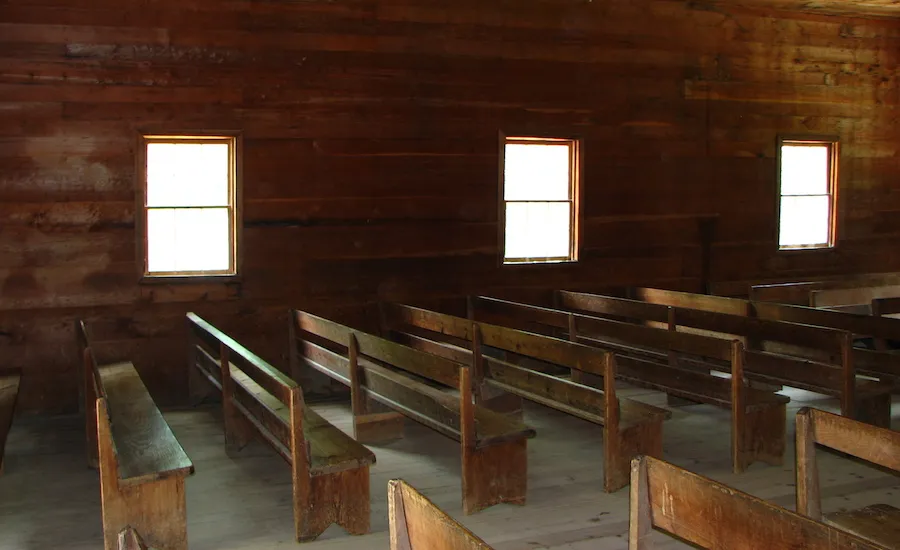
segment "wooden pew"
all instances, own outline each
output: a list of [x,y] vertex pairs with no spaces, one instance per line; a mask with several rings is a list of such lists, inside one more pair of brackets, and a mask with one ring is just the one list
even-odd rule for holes
[[390,550],[491,550],[490,546],[444,512],[414,488],[401,479],[389,480],[388,493],[390,536]]
[[291,379],[195,314],[188,312],[190,368],[197,369],[210,384],[222,392],[222,400],[226,448],[230,454],[239,451],[255,436],[270,446],[291,466],[295,531],[297,540],[302,542],[314,540],[334,522],[355,536],[369,532],[370,515],[369,466],[375,462],[375,454],[304,405],[302,389]]
[[[405,416],[460,442],[462,459],[462,500],[464,513],[469,514],[498,503],[525,504],[527,478],[527,439],[534,437],[535,431],[520,422],[473,404],[471,370],[459,363],[356,330],[308,313],[294,310],[291,315],[291,364],[296,374],[302,366],[317,370],[350,387],[356,438],[361,440],[372,432],[364,426],[373,420],[365,407],[366,400],[370,399],[392,408]],[[459,395],[455,396],[422,380],[458,388]],[[384,434],[378,432],[378,439],[383,440]]]
[[98,452],[96,402],[100,396],[93,370],[96,363],[94,350],[90,347],[90,339],[86,325],[82,320],[76,320],[75,325],[76,344],[79,352],[79,374],[81,381],[79,388],[80,404],[84,413],[86,446],[86,458],[88,467],[96,470],[99,466]]
[[96,422],[104,544],[105,550],[116,550],[121,530],[131,527],[143,533],[150,545],[160,550],[187,550],[186,510],[184,480],[194,472],[194,467],[149,394],[133,365],[129,362],[98,366],[89,345],[85,350],[85,368],[90,380],[89,392],[97,397],[87,414],[95,414]]
[[[667,411],[635,401],[615,397],[615,358],[613,354],[575,343],[529,333],[505,327],[485,324],[410,306],[383,303],[382,312],[383,330],[406,345],[458,361],[471,363],[474,377],[477,404],[482,401],[482,394],[492,388],[519,396],[602,426],[604,445],[604,489],[608,492],[615,491],[628,484],[631,457],[641,454],[662,457],[662,424],[671,414]],[[602,377],[602,390],[580,384],[528,368],[525,362],[532,360]],[[504,352],[506,360],[491,357],[483,353],[485,346]]]
[[21,376],[21,372],[17,369],[0,369],[0,475],[2,475],[4,468],[4,464],[5,444],[11,427],[18,395]]
[[654,544],[652,532],[656,529],[699,548],[710,549],[777,549],[836,550],[875,550],[879,547],[853,535],[790,511],[674,465],[651,457],[640,457],[633,460],[630,505],[629,546],[630,550],[647,550],[658,547]]
[[[868,337],[876,340],[900,340],[900,319],[846,313],[793,305],[719,297],[648,288],[634,288],[631,294],[638,300],[657,304],[731,314],[769,320],[824,327],[851,332],[856,337]],[[891,382],[900,382],[900,355],[886,353],[882,351],[855,347],[852,351],[854,365],[858,373]]]
[[[544,334],[557,330],[565,331],[570,340],[617,353],[617,377],[632,384],[665,392],[670,395],[731,410],[731,451],[733,470],[740,473],[756,460],[777,465],[782,463],[785,446],[786,397],[771,392],[748,387],[744,379],[745,350],[740,342],[657,329],[560,310],[484,297],[470,299],[470,314],[473,319],[489,321]],[[681,356],[714,359],[728,365],[729,379],[695,368],[679,368]]]
[[810,305],[809,296],[811,291],[830,289],[849,289],[863,287],[891,286],[900,285],[900,273],[880,273],[878,274],[865,274],[834,279],[814,280],[752,285],[749,290],[749,299],[753,301],[761,301],[806,306]]
[[878,504],[855,510],[826,514],[822,514],[816,451],[817,444],[895,471],[900,473],[900,432],[876,427],[812,408],[802,408],[796,416],[796,462],[797,512],[818,521],[822,521],[887,548],[900,548],[900,509],[886,504]]
[[[741,337],[747,340],[749,361],[746,370],[749,376],[762,382],[799,388],[839,398],[842,415],[881,426],[890,426],[890,394],[898,389],[891,374],[896,371],[898,358],[888,354],[853,348],[853,333],[841,329],[797,323],[796,312],[790,312],[791,319],[771,318],[775,315],[756,308],[760,304],[739,300],[654,289],[635,289],[634,293],[642,302],[635,304],[623,299],[589,294],[561,292],[570,307],[578,311],[586,310],[600,314],[609,307],[603,304],[612,302],[646,312],[654,303],[659,309],[653,322],[661,319],[663,308],[672,308],[677,327],[702,330],[706,333]],[[882,381],[859,378],[858,374],[870,375],[874,371],[880,372]],[[857,362],[866,366],[857,373]],[[742,315],[733,313],[742,308],[746,312]]]
[[810,291],[808,306],[818,308],[825,308],[840,311],[863,314],[872,314],[871,307],[872,300],[883,298],[893,298],[900,297],[900,286],[892,286],[860,287],[837,289],[824,289]]

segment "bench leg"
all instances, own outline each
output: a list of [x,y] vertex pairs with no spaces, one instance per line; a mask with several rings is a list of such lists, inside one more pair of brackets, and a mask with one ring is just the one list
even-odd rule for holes
[[525,505],[527,483],[527,439],[515,440],[482,448],[469,448],[462,446],[462,472],[463,512],[468,515],[498,503]]
[[354,419],[354,438],[361,443],[373,445],[385,444],[400,439],[404,437],[404,418],[402,414],[395,412],[387,406],[370,399],[366,399],[363,414],[355,414]]
[[105,550],[116,550],[118,534],[129,525],[140,533],[148,546],[158,550],[187,550],[186,504],[183,477],[178,476],[127,487],[119,485],[116,463],[107,426],[101,426],[99,456],[102,518]]
[[738,457],[736,457],[735,466],[736,473],[742,472],[754,462],[759,461],[772,465],[779,465],[783,464],[786,441],[786,408],[784,403],[777,403],[746,411],[744,419],[745,423],[742,430],[742,439]]
[[481,389],[480,395],[476,402],[477,405],[488,409],[508,417],[513,420],[522,421],[524,418],[524,401],[520,396],[494,388],[484,383]]
[[245,417],[234,407],[233,403],[228,403],[232,406],[227,406],[223,407],[223,414],[226,455],[230,456],[234,456],[246,446],[253,438],[255,433],[255,429]]
[[862,398],[857,395],[856,404],[855,419],[875,426],[889,429],[891,421],[891,395],[888,393]]
[[350,535],[363,535],[370,531],[370,509],[369,466],[355,469],[313,477],[309,483],[309,493],[305,496],[295,489],[294,498],[294,506],[296,537],[299,542],[312,541],[322,534],[332,523],[336,523],[345,529]]
[[199,370],[199,367],[191,363],[189,366],[188,387],[189,391],[189,402],[191,406],[197,406],[207,401],[210,397],[218,394],[219,390],[209,382]]
[[646,455],[661,459],[663,454],[663,427],[664,417],[660,416],[618,431],[604,427],[604,492],[614,492],[628,485],[630,481],[631,469],[631,461],[635,456]]

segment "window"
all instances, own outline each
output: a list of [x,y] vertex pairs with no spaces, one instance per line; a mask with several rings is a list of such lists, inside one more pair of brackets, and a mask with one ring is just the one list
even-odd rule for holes
[[838,141],[834,139],[780,139],[779,144],[779,233],[778,240],[780,249],[796,249],[826,248],[834,246],[837,176]]
[[509,137],[505,139],[501,197],[504,234],[504,264],[561,262],[577,260],[577,242],[579,159],[580,144],[577,140],[563,139]]
[[237,150],[239,139],[233,136],[172,136],[146,135],[142,140],[144,166],[142,192],[144,240],[144,277],[216,276],[236,274],[236,208]]

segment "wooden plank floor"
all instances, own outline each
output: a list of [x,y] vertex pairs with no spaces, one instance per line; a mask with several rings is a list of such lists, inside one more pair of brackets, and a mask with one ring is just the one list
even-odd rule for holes
[[[536,405],[527,407],[527,420],[539,433],[529,444],[529,477],[528,504],[523,507],[500,505],[466,518],[461,514],[459,449],[456,443],[412,422],[407,422],[407,439],[374,449],[378,461],[372,471],[372,535],[352,538],[333,525],[318,541],[305,546],[315,549],[375,549],[388,548],[386,488],[388,479],[402,477],[499,550],[585,549],[623,549],[627,547],[628,490],[606,495],[602,490],[602,434],[596,426]],[[220,415],[214,407],[166,413],[166,418],[196,466],[197,474],[187,480],[189,539],[192,550],[294,548],[289,470],[285,463],[262,444],[252,443],[237,459],[225,455]],[[70,550],[95,550],[102,547],[98,475],[85,467],[83,425],[78,417],[17,418],[8,442],[6,472],[0,479],[0,549],[34,550],[58,547]],[[793,508],[793,415],[804,403],[834,411],[838,403],[804,392],[791,392],[788,451],[782,468],[756,464],[741,476],[730,473],[728,412],[703,405],[674,409],[674,416],[665,426],[665,459],[786,507]],[[900,478],[824,452],[820,457],[825,512],[879,502],[900,506]],[[349,407],[342,403],[315,406],[325,417],[346,431],[350,425]],[[664,395],[628,388],[621,393],[663,407]],[[893,419],[895,429],[900,423],[900,401],[895,400]],[[663,547],[682,547],[672,541]]]

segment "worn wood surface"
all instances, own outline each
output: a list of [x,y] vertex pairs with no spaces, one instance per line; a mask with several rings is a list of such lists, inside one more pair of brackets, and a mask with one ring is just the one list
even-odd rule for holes
[[[27,411],[74,411],[78,405],[71,320],[109,321],[104,362],[131,359],[162,406],[188,403],[187,373],[182,367],[185,311],[196,311],[282,369],[285,304],[355,321],[349,306],[386,300],[411,302],[480,293],[651,284],[698,290],[702,278],[713,282],[900,269],[897,179],[897,21],[823,15],[818,10],[883,5],[882,0],[779,3],[789,11],[773,11],[773,0],[548,2],[408,1],[215,2],[45,0],[2,4],[0,70],[0,252],[0,353],[26,372],[20,404]],[[140,285],[135,227],[135,135],[146,127],[161,130],[218,129],[243,131],[244,215],[241,281],[230,284]],[[497,177],[500,133],[567,135],[584,138],[582,249],[578,264],[502,267],[499,262]],[[776,136],[780,133],[841,135],[840,239],[835,250],[781,255],[776,249]],[[300,381],[307,390],[326,393],[330,388],[317,378]]]
[[390,531],[390,550],[491,550],[490,546],[476,536],[435,505],[417,490],[402,480],[396,479],[388,482],[388,500]]
[[856,535],[879,544],[886,548],[894,548],[900,545],[900,532],[897,527],[897,521],[900,517],[900,510],[890,505],[869,505],[857,510],[844,510],[826,515],[822,513],[821,475],[815,450],[817,444],[896,472],[900,472],[900,432],[868,425],[813,408],[802,408],[796,416],[796,443],[797,511],[814,519],[827,522]]
[[[561,328],[567,324],[570,331],[575,331],[577,342],[617,352],[617,376],[633,384],[656,389],[678,397],[731,409],[732,416],[732,456],[734,472],[740,472],[757,460],[775,464],[781,463],[785,445],[784,426],[786,397],[769,392],[746,387],[744,366],[747,358],[743,345],[737,340],[731,342],[703,335],[685,334],[584,315],[569,310],[548,308],[485,297],[470,298],[475,318],[488,317],[518,326],[521,322]],[[698,369],[689,369],[670,364],[682,354],[709,359],[726,359],[721,369],[729,373],[730,379],[712,375],[710,364]],[[556,301],[563,309],[569,305],[567,293],[559,293]],[[571,304],[575,310],[591,309],[589,304]],[[615,313],[635,314],[618,307]],[[645,313],[649,306],[639,304],[639,309]],[[663,307],[661,313],[668,319],[669,311]],[[619,463],[623,469],[629,467],[627,463]],[[592,375],[585,375],[586,381],[590,381]]]
[[0,372],[0,476],[3,472],[6,439],[10,430],[15,412],[16,404],[19,392],[19,387],[21,376],[19,370],[3,369]]
[[170,477],[182,478],[193,473],[194,466],[163,417],[131,363],[98,366],[99,381],[103,388],[111,422],[111,434],[120,486],[138,485]]
[[106,398],[99,398],[96,409],[98,430],[100,485],[104,550],[117,550],[118,536],[124,528],[131,527],[142,533],[147,543],[160,550],[187,550],[188,544],[185,487],[185,476],[194,469],[191,465],[189,470],[181,469],[181,475],[144,475],[139,483],[122,484],[123,478],[119,465],[119,449],[115,434],[116,426],[112,421]]
[[302,391],[298,384],[229,336],[194,313],[188,313],[189,344],[192,350],[190,368],[199,372],[201,381],[221,391],[226,448],[230,455],[242,450],[255,436],[266,443],[290,465],[292,476],[292,503],[296,541],[303,542],[315,540],[334,522],[355,536],[369,532],[370,521],[369,493],[369,466],[376,462],[374,453],[305,406]]
[[128,527],[118,534],[117,550],[151,550],[144,543],[142,538],[134,528]]
[[636,550],[655,548],[649,537],[651,530],[658,529],[704,549],[731,548],[748,550],[758,548],[803,548],[827,550],[844,549],[879,549],[862,539],[810,519],[664,461],[648,457],[634,459],[632,467],[631,534],[629,549]]

